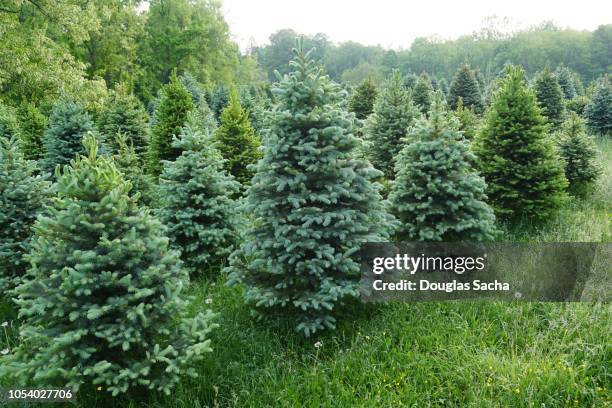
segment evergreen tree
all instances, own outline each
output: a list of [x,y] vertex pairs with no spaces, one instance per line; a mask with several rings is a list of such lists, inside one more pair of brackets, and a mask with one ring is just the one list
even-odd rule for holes
[[569,183],[569,190],[572,194],[580,196],[585,194],[593,185],[601,171],[595,162],[597,152],[594,143],[586,134],[583,120],[576,113],[571,113],[568,119],[564,124],[561,130],[558,142],[559,153],[565,164],[565,175]]
[[131,195],[139,194],[136,198],[139,203],[149,207],[153,207],[156,201],[154,177],[143,171],[143,159],[137,154],[131,141],[126,135],[119,133],[115,136],[114,146],[117,146],[117,151],[112,157],[114,164],[121,173],[124,179],[132,184]]
[[254,172],[247,167],[257,162],[261,156],[259,149],[260,142],[254,133],[249,121],[248,115],[241,105],[236,91],[234,88],[230,95],[228,106],[224,109],[221,118],[220,125],[215,135],[218,144],[218,148],[225,160],[225,169],[231,174],[244,186],[249,184]]
[[20,130],[21,148],[26,159],[31,160],[38,160],[42,158],[44,153],[42,142],[43,136],[47,123],[47,119],[38,109],[33,103],[24,103],[20,108],[18,114],[20,126]]
[[124,180],[111,161],[97,155],[97,142],[89,136],[85,140],[88,157],[79,156],[61,172],[56,170],[58,195],[46,216],[40,217],[34,227],[35,234],[30,255],[31,267],[23,284],[15,289],[21,322],[22,341],[9,356],[4,356],[0,374],[14,384],[26,384],[34,379],[39,384],[67,387],[77,391],[81,386],[100,387],[116,396],[138,386],[167,393],[178,383],[182,374],[195,376],[198,372],[190,365],[212,350],[207,335],[214,326],[210,322],[212,311],[188,319],[186,302],[180,292],[189,279],[176,254],[168,249],[168,240],[164,235],[162,225],[146,211],[139,208],[134,198],[129,196],[130,184]]
[[148,141],[148,124],[149,120],[145,109],[141,102],[132,94],[121,88],[112,93],[113,94],[99,118],[99,129],[105,139],[112,148],[113,152],[119,148],[115,143],[116,137],[119,132],[127,138],[127,142],[133,146],[137,154],[144,156],[147,149]]
[[5,138],[10,139],[14,137],[18,137],[20,134],[19,127],[16,114],[13,108],[8,106],[4,104],[0,100],[0,136]]
[[453,115],[458,119],[459,125],[458,130],[462,131],[465,138],[470,141],[474,139],[477,133],[479,121],[478,116],[474,113],[473,108],[465,108],[461,97],[459,97],[457,103],[457,109],[453,111]]
[[379,192],[380,186],[373,181],[382,175],[367,162],[352,157],[359,140],[351,133],[352,117],[343,109],[344,91],[321,72],[319,65],[302,48],[300,39],[291,65],[296,70],[285,76],[275,88],[278,103],[271,118],[271,130],[264,140],[264,156],[257,166],[257,171],[247,195],[245,211],[253,216],[254,220],[242,248],[231,257],[230,283],[245,282],[245,298],[261,317],[263,313],[288,315],[295,319],[296,329],[308,336],[319,330],[335,327],[334,308],[359,295],[360,263],[354,254],[364,242],[388,239],[388,230],[393,224],[392,218],[385,212]]
[[463,64],[457,71],[451,83],[449,91],[448,100],[450,106],[454,111],[457,107],[457,102],[459,97],[462,98],[464,106],[469,108],[473,108],[476,113],[480,114],[484,109],[483,100],[479,83],[473,70],[467,64]]
[[583,116],[585,111],[586,107],[590,101],[589,98],[583,95],[580,95],[570,100],[566,101],[566,107],[568,112],[572,112],[576,113],[581,116]]
[[436,90],[441,91],[445,99],[449,92],[449,87],[446,79],[444,78],[440,78],[438,81],[438,86]]
[[594,134],[601,135],[612,135],[612,87],[607,76],[600,81],[590,102],[586,107],[584,113],[588,129]]
[[251,87],[241,87],[240,100],[242,106],[248,114],[249,120],[256,134],[262,134],[265,128],[266,114],[266,109],[270,107],[270,102],[265,95],[265,94],[258,92]]
[[413,73],[409,73],[404,76],[403,83],[405,89],[408,90],[412,90],[418,81],[419,77],[415,74]]
[[367,118],[373,111],[374,104],[378,93],[376,85],[371,77],[368,77],[356,88],[349,101],[349,111],[353,112],[358,119],[363,120]]
[[555,71],[555,75],[564,95],[565,99],[569,100],[575,98],[577,94],[575,87],[573,73],[566,67],[560,64]]
[[538,108],[534,93],[525,86],[523,69],[517,67],[508,67],[506,77],[500,82],[500,88],[495,94],[482,131],[476,142],[475,148],[479,161],[481,172],[487,183],[487,194],[494,209],[499,216],[510,219],[524,217],[536,221],[547,218],[562,204],[567,183],[563,173],[562,163],[546,133],[545,121]]
[[240,185],[223,168],[223,158],[214,146],[212,138],[186,125],[179,139],[175,139],[174,145],[183,152],[174,162],[165,162],[159,188],[160,201],[159,218],[167,227],[171,245],[181,251],[181,258],[193,274],[202,274],[211,269],[220,266],[231,252],[237,237],[236,203],[230,198],[239,191]]
[[555,76],[553,75],[548,66],[547,65],[536,79],[534,87],[538,103],[542,109],[542,113],[553,127],[556,128],[563,122],[565,115],[565,109],[563,92]]
[[366,127],[367,137],[371,143],[370,150],[370,157],[374,166],[383,172],[387,179],[392,179],[394,175],[394,161],[402,146],[402,140],[405,136],[408,128],[419,114],[418,110],[412,102],[409,92],[404,89],[399,71],[394,71],[385,83],[374,105],[374,112],[369,118]]
[[69,164],[72,159],[78,154],[84,152],[82,142],[83,137],[94,129],[93,123],[89,114],[84,110],[82,106],[70,98],[64,97],[56,102],[52,110],[49,120],[49,124],[45,132],[43,140],[43,144],[45,151],[45,155],[41,163],[44,170],[52,173],[57,165],[63,166]]
[[429,120],[423,118],[411,129],[408,137],[411,141],[402,150],[396,162],[396,178],[393,183],[389,198],[393,210],[401,225],[398,232],[398,239],[408,241],[486,241],[493,239],[495,218],[492,210],[485,202],[486,198],[485,194],[486,184],[471,166],[475,159],[468,144],[457,129],[453,119],[444,113],[441,96],[436,96]]
[[412,92],[412,99],[415,105],[420,109],[421,113],[427,113],[431,106],[433,94],[433,88],[429,77],[427,73],[423,73],[419,78]]
[[215,88],[210,97],[209,105],[215,114],[215,118],[219,119],[224,109],[228,106],[230,95],[230,90],[225,84],[220,84]]
[[157,177],[162,172],[162,160],[173,160],[180,155],[180,151],[172,148],[172,143],[173,137],[180,134],[181,128],[185,125],[189,112],[193,110],[194,106],[191,95],[180,82],[174,73],[170,82],[163,87],[160,101],[155,111],[155,116],[156,122],[152,129],[149,153],[149,172]]
[[26,160],[18,147],[17,138],[10,139],[0,136],[0,292],[13,287],[25,273],[28,264],[23,258],[29,247],[31,232],[31,227],[49,196],[49,184],[42,176],[37,175],[38,169],[35,162]]

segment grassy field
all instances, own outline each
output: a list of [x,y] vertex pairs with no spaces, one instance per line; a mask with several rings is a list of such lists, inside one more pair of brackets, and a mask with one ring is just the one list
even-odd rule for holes
[[[583,303],[565,304],[541,303],[461,302],[404,304],[396,303],[383,306],[363,306],[355,314],[342,316],[339,329],[312,339],[304,339],[292,331],[290,322],[258,323],[251,319],[238,290],[225,287],[221,276],[217,281],[194,281],[191,290],[195,296],[194,309],[202,307],[206,299],[212,299],[211,307],[219,313],[218,321],[221,326],[213,335],[214,351],[201,366],[199,379],[187,379],[169,396],[143,394],[130,401],[113,401],[103,392],[91,392],[95,396],[81,399],[79,407],[128,406],[175,407],[235,406],[240,407],[326,407],[378,406],[383,407],[438,406],[479,407],[603,407],[612,405],[612,347],[609,340],[612,329],[612,305],[608,303]],[[556,219],[539,230],[521,225],[506,232],[504,240],[554,242],[573,241],[610,242],[612,233],[612,142],[598,141],[604,173],[595,192],[586,200],[572,200]],[[0,348],[10,347],[15,340],[15,313],[6,302],[0,306],[0,321],[11,321],[9,327],[1,329]]]

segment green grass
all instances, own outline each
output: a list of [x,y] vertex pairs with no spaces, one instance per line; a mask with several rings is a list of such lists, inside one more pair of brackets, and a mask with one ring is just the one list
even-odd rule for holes
[[[511,303],[493,302],[395,303],[383,306],[363,306],[353,314],[341,316],[339,329],[307,340],[292,331],[292,322],[255,322],[243,304],[239,290],[225,287],[222,276],[216,282],[196,281],[190,289],[195,297],[194,310],[205,306],[205,299],[213,299],[210,307],[219,312],[220,327],[213,335],[214,351],[200,367],[200,378],[186,380],[169,396],[155,394],[140,397],[137,401],[112,400],[103,391],[80,399],[79,407],[125,406],[176,407],[323,407],[396,407],[427,406],[488,407],[602,407],[611,405],[612,307],[611,303]],[[612,227],[612,142],[599,140],[603,173],[597,188],[587,199],[570,201],[554,220],[537,230],[523,226],[505,232],[505,241],[557,241],[610,242]],[[15,328],[9,328],[0,340],[0,349],[14,341]],[[14,313],[6,303],[0,306],[0,315],[14,321]],[[323,344],[319,349],[314,346],[318,340]]]

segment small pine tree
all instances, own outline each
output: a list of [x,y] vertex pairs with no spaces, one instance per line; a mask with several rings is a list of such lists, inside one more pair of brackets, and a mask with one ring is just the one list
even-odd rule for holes
[[9,139],[20,136],[20,131],[15,110],[11,107],[4,104],[0,101],[0,137],[5,137],[3,138]]
[[534,86],[537,100],[542,110],[542,114],[546,117],[548,122],[556,129],[563,121],[565,117],[565,108],[563,92],[555,76],[553,75],[548,66],[546,66],[536,79]]
[[575,87],[575,82],[573,74],[568,68],[560,64],[555,71],[555,75],[564,95],[564,99],[570,100],[576,97],[577,93]]
[[38,169],[35,162],[26,160],[18,146],[17,139],[6,139],[0,135],[0,291],[12,288],[25,273],[27,263],[22,255],[28,252],[31,234],[31,227],[48,199],[50,194],[49,189],[50,185],[44,177],[37,175]]
[[89,114],[84,110],[82,106],[70,98],[64,97],[56,102],[52,110],[49,120],[49,125],[44,134],[43,143],[45,154],[41,164],[44,170],[52,173],[57,165],[63,166],[69,164],[76,154],[84,153],[82,142],[83,137],[94,129],[93,123]]
[[356,88],[349,101],[349,111],[353,112],[358,119],[363,120],[367,118],[373,111],[374,104],[378,93],[376,85],[371,77],[368,77]]
[[538,108],[534,93],[525,86],[524,71],[519,67],[508,66],[506,70],[506,77],[501,81],[499,90],[495,94],[483,128],[476,141],[475,150],[479,160],[480,170],[487,183],[487,194],[494,209],[499,216],[510,219],[525,217],[533,221],[538,221],[549,217],[564,201],[567,184],[563,171],[562,162],[555,152],[552,142],[547,136],[545,121]]
[[419,78],[412,92],[412,99],[415,105],[420,109],[421,113],[427,113],[431,106],[433,94],[433,89],[428,73],[423,73]]
[[568,112],[572,112],[576,113],[581,116],[583,116],[585,111],[586,107],[590,101],[588,97],[581,95],[570,100],[566,101],[566,107]]
[[113,152],[117,151],[118,147],[115,143],[116,137],[118,133],[123,134],[129,144],[133,146],[137,154],[143,157],[147,149],[149,136],[148,133],[148,125],[149,119],[146,110],[140,101],[132,94],[121,88],[115,91],[99,117],[99,129],[102,134],[103,139],[107,141]]
[[436,90],[441,92],[445,98],[448,94],[449,92],[449,88],[447,80],[444,78],[440,78],[438,81],[438,85]]
[[370,150],[370,157],[373,165],[384,173],[387,179],[394,179],[394,162],[395,158],[403,146],[402,140],[405,136],[408,128],[419,114],[418,110],[414,105],[408,91],[404,89],[400,72],[395,70],[385,83],[374,105],[374,111],[366,124],[366,135],[371,143]]
[[168,251],[168,239],[164,237],[162,225],[146,211],[139,208],[133,198],[129,196],[130,184],[124,180],[111,161],[97,156],[97,142],[90,136],[85,141],[88,157],[78,156],[63,172],[57,171],[57,197],[48,214],[37,221],[30,259],[32,266],[24,283],[15,289],[21,322],[22,341],[8,357],[4,355],[0,375],[16,384],[28,384],[34,379],[37,384],[62,386],[77,390],[82,386],[101,387],[114,395],[126,392],[132,387],[141,386],[168,394],[179,381],[181,374],[198,375],[190,364],[203,358],[203,354],[211,351],[208,334],[214,325],[210,323],[212,312],[201,313],[192,318],[187,318],[187,305],[180,292],[189,280],[175,252]]
[[149,207],[153,207],[156,201],[155,190],[155,180],[152,176],[143,171],[143,160],[137,153],[128,137],[122,133],[118,133],[115,138],[114,146],[117,146],[117,151],[112,157],[114,164],[121,173],[124,179],[130,182],[132,186],[130,193],[133,195],[139,194],[136,198],[139,204],[145,205]]
[[296,330],[308,336],[320,330],[335,327],[334,308],[359,296],[360,262],[354,254],[364,242],[386,240],[393,221],[385,210],[379,192],[380,186],[372,181],[381,175],[368,162],[355,159],[353,154],[359,142],[352,134],[352,116],[344,110],[343,103],[346,93],[322,73],[320,66],[302,48],[302,43],[300,39],[291,65],[296,70],[285,76],[276,86],[277,104],[270,119],[271,131],[264,140],[264,156],[257,166],[257,171],[246,197],[246,212],[254,217],[254,222],[248,232],[242,248],[231,257],[230,283],[245,282],[245,299],[259,314],[290,315],[297,324]]
[[173,162],[165,162],[159,188],[160,208],[157,213],[160,219],[167,227],[171,245],[181,251],[181,257],[192,274],[202,274],[209,270],[218,268],[231,252],[237,239],[237,215],[235,210],[236,204],[231,197],[239,191],[240,185],[223,168],[223,158],[213,145],[213,138],[187,126],[183,129],[180,139],[175,139],[174,143],[183,153]]
[[238,181],[245,187],[249,184],[254,172],[247,167],[257,162],[261,156],[259,149],[260,142],[250,124],[247,112],[241,106],[236,90],[234,88],[230,94],[229,103],[221,115],[220,125],[215,135],[218,148],[225,160],[225,169]]
[[558,145],[559,153],[565,164],[565,175],[569,183],[569,190],[573,195],[580,196],[585,195],[591,188],[601,172],[595,161],[597,153],[594,143],[586,134],[583,120],[576,113],[571,113],[568,119],[564,124],[561,130],[558,140]]
[[457,107],[458,98],[461,97],[463,101],[464,107],[473,108],[476,113],[481,114],[484,108],[483,100],[479,83],[473,70],[467,64],[463,64],[457,71],[451,83],[449,91],[448,100],[451,109],[455,110]]
[[179,135],[188,118],[189,112],[193,110],[194,106],[191,95],[180,82],[174,73],[170,82],[163,87],[160,100],[155,111],[155,116],[156,122],[152,129],[149,151],[149,172],[157,177],[162,172],[162,160],[173,160],[182,153],[172,147],[172,141],[174,136]]
[[587,127],[593,134],[610,136],[612,133],[612,87],[607,76],[600,81],[590,102],[586,107],[584,113]]
[[44,153],[42,143],[43,136],[47,123],[47,119],[38,109],[33,103],[24,103],[19,107],[18,115],[20,126],[20,130],[21,148],[26,159],[31,160],[38,160],[42,158]]
[[224,109],[228,106],[231,92],[229,88],[223,84],[219,84],[214,90],[210,96],[209,105],[213,111],[216,119],[220,120],[221,115]]
[[479,122],[478,116],[474,113],[473,108],[465,108],[461,97],[458,98],[457,105],[457,109],[453,111],[453,115],[457,118],[459,125],[458,130],[462,131],[465,138],[470,141],[474,139],[477,133]]
[[419,77],[415,74],[413,73],[409,73],[404,76],[403,81],[404,88],[411,91],[414,87],[418,81]]
[[486,203],[485,182],[470,166],[475,160],[468,144],[457,129],[453,119],[445,114],[441,97],[437,95],[428,121],[424,117],[411,129],[408,137],[410,141],[402,150],[396,162],[396,178],[393,183],[389,199],[393,210],[401,225],[398,231],[398,239],[408,241],[487,241],[493,239],[495,228],[495,218],[492,210]]

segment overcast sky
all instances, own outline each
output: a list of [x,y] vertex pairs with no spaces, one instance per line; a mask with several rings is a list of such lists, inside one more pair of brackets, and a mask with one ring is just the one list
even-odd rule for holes
[[282,28],[292,28],[301,33],[309,34],[326,33],[333,42],[341,42],[351,40],[370,45],[379,45],[395,48],[407,48],[416,37],[436,34],[444,38],[454,38],[463,34],[468,34],[481,27],[484,18],[493,15],[511,18],[518,27],[529,26],[549,19],[563,27],[592,30],[601,24],[612,23],[612,2],[603,0],[455,0],[273,0],[223,0],[223,9],[235,40],[245,49],[252,39],[258,44],[266,44],[270,34]]

